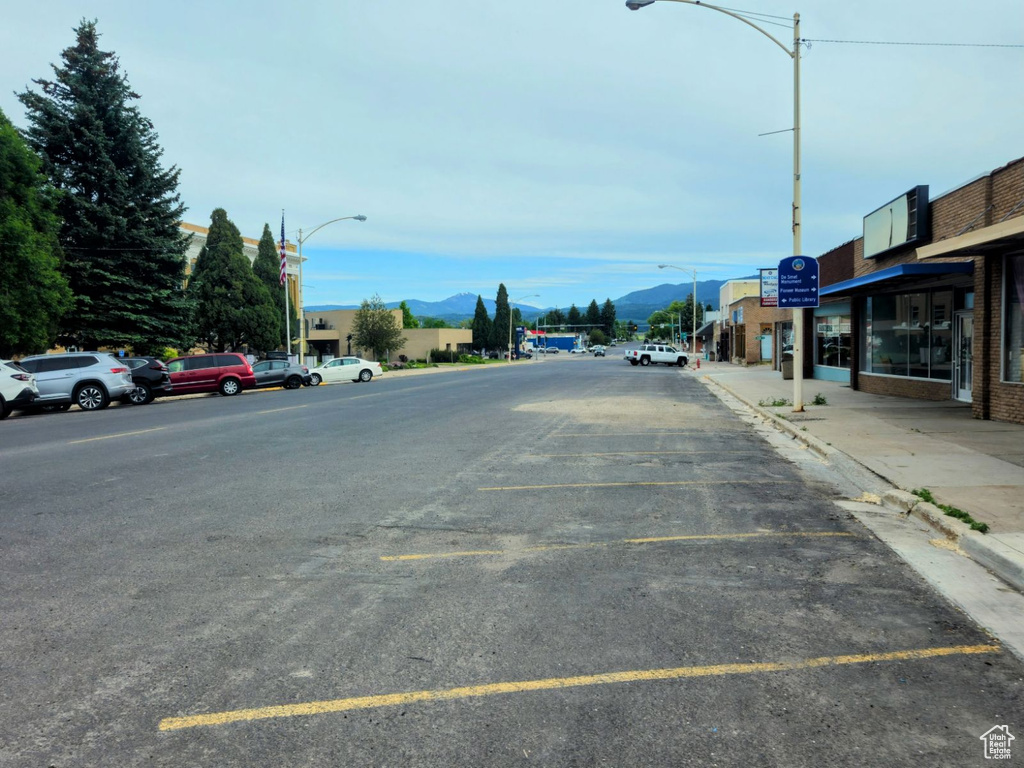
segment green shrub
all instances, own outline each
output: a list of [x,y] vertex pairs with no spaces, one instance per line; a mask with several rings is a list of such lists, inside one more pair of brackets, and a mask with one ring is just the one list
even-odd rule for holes
[[437,348],[435,348],[431,350],[430,349],[429,358],[432,363],[453,363],[458,361],[459,354],[454,350],[444,350]]
[[827,399],[824,395],[819,392],[815,396],[811,404],[817,406],[824,406],[828,405]]
[[462,364],[482,364],[486,362],[482,357],[474,355],[464,354],[460,354],[458,357],[458,362]]

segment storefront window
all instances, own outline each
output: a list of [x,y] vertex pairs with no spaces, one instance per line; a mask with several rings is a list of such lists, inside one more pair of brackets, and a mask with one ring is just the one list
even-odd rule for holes
[[1004,367],[1003,380],[1011,382],[1024,382],[1024,367],[1022,367],[1022,356],[1024,356],[1024,255],[1015,255],[1006,257],[1004,274],[1005,286],[1004,292],[1005,300],[1005,312],[1003,342]]
[[953,317],[953,291],[937,291],[931,295],[932,304],[930,315],[930,378],[951,381],[953,363],[951,354],[953,339],[952,321]]
[[932,292],[869,297],[866,302],[865,333],[866,351],[864,368],[865,372],[917,378],[928,378],[949,381],[952,375],[951,349],[952,333],[953,291],[946,290]]
[[867,301],[867,315],[870,331],[867,341],[867,372],[906,376],[908,355],[906,333],[900,333],[899,322],[900,316],[906,316],[906,296],[871,296]]
[[846,315],[835,315],[815,317],[816,329],[816,365],[843,368],[850,368],[851,335],[850,316]]

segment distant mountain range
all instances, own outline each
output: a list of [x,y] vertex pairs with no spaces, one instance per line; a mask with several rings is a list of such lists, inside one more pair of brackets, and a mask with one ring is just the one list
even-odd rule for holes
[[[693,291],[693,282],[676,284],[667,283],[627,294],[614,300],[617,319],[644,322],[653,312],[665,308],[674,300],[684,301]],[[438,302],[427,302],[408,298],[405,302],[414,316],[438,318],[450,323],[473,317],[476,309],[477,293],[460,293]],[[697,281],[697,300],[718,309],[719,289],[727,281],[717,280]],[[553,310],[554,307],[538,308],[523,304],[517,304],[525,320],[530,321]],[[358,309],[358,305],[316,305],[304,308],[307,314],[344,309]],[[496,306],[494,299],[482,298],[489,313],[493,315]],[[393,309],[398,308],[401,302],[389,302],[386,306]],[[576,306],[584,313],[590,302]],[[756,276],[738,279],[756,279]],[[568,311],[568,306],[559,308]]]

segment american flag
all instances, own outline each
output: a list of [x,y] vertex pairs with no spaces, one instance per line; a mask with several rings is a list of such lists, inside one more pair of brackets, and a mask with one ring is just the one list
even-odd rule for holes
[[287,258],[286,251],[285,230],[284,217],[282,214],[280,249],[280,282],[283,287],[286,281],[286,270]]

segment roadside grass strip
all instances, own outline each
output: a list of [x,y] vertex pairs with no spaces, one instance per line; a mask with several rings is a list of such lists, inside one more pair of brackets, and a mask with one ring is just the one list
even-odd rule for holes
[[423,554],[413,554],[380,556],[380,560],[388,562],[470,557],[499,556],[565,550],[604,548],[626,545],[638,545],[673,542],[700,541],[719,541],[770,538],[823,538],[854,537],[855,534],[847,532],[753,532],[751,533],[679,535],[675,536],[634,538],[605,542],[541,545],[513,550],[478,550]]
[[399,706],[423,702],[449,701],[490,696],[611,684],[798,671],[817,668],[900,661],[913,661],[950,656],[1001,653],[998,645],[965,645],[904,650],[880,653],[828,656],[791,661],[740,663],[612,672],[591,675],[505,682],[434,690],[425,690],[300,703],[163,718],[158,725],[160,732],[251,721],[325,714]]

